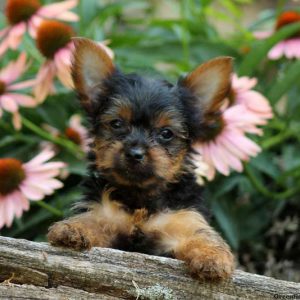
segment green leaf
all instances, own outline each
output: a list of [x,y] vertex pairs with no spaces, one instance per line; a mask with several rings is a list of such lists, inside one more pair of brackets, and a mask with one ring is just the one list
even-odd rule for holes
[[300,23],[295,23],[297,24],[292,24],[284,27],[267,39],[254,42],[252,46],[252,50],[250,52],[243,61],[239,69],[239,75],[246,75],[251,76],[254,72],[255,69],[266,56],[269,51],[274,45],[283,40],[291,36],[295,33],[300,30]]
[[227,12],[228,15],[228,12],[232,14],[232,15],[236,17],[240,17],[241,15],[241,10],[232,2],[234,1],[228,0],[224,0],[221,2],[224,7],[226,8]]
[[97,0],[91,0],[87,1],[80,1],[80,9],[79,7],[81,21],[81,25],[85,26],[86,25],[96,16],[98,15],[100,11],[99,6],[99,1]]
[[232,176],[225,179],[227,180],[223,180],[219,185],[218,183],[218,188],[216,192],[215,193],[215,197],[218,198],[230,192],[238,185],[239,185],[243,177],[240,175],[234,175]]
[[268,93],[268,99],[272,102],[270,103],[275,104],[285,93],[289,91],[292,87],[300,82],[300,61],[295,61],[286,71],[286,72],[283,77],[277,78],[277,81],[272,83],[272,87]]
[[272,178],[274,179],[279,175],[281,171],[277,168],[279,167],[274,164],[274,155],[270,153],[266,152],[262,152],[256,157],[251,160],[250,164],[256,168],[254,169],[261,171],[261,172],[266,174]]
[[212,201],[212,209],[217,220],[219,224],[230,244],[234,249],[238,249],[239,243],[239,237],[238,228],[237,228],[233,219],[230,212],[230,207],[228,207],[228,203],[223,202],[227,200],[225,199],[221,199],[223,200],[216,200]]
[[283,150],[282,157],[282,163],[284,167],[285,171],[287,171],[291,170],[300,166],[300,165],[299,146],[295,145],[287,145],[283,147],[282,152]]

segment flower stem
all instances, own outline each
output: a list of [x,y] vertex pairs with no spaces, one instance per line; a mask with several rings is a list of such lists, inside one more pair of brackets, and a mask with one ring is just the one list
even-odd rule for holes
[[245,164],[244,166],[245,172],[253,186],[262,194],[267,197],[276,200],[285,199],[290,197],[300,191],[300,186],[297,186],[295,187],[282,192],[277,193],[273,193],[268,190],[257,178],[249,166]]
[[289,177],[294,177],[296,179],[298,177],[300,177],[300,167],[299,165],[295,167],[283,173],[283,174],[276,178],[276,182],[280,183],[287,179]]
[[72,142],[62,138],[56,137],[53,136],[39,127],[37,126],[29,120],[23,117],[22,118],[22,122],[25,127],[32,131],[36,134],[44,139],[48,140],[64,148],[72,154],[77,157],[79,156],[83,156],[83,154],[81,150],[74,144]]
[[264,151],[265,150],[266,150],[275,146],[278,144],[280,144],[285,140],[293,136],[294,134],[293,132],[289,131],[285,131],[278,134],[263,141],[261,145]]
[[31,203],[33,203],[43,208],[44,208],[50,212],[54,215],[60,217],[64,216],[63,215],[63,213],[59,210],[51,206],[43,201],[38,201],[34,202]]

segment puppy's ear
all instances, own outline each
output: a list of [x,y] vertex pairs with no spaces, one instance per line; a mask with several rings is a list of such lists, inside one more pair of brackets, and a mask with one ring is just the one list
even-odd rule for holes
[[114,72],[115,68],[111,58],[105,48],[90,40],[85,38],[73,38],[75,49],[73,54],[72,69],[72,75],[76,91],[78,92],[81,102],[85,109],[89,110],[91,106],[93,99],[97,93],[102,89],[103,81],[107,78]]
[[189,89],[196,98],[196,103],[192,103],[196,110],[197,106],[203,112],[204,117],[213,114],[219,110],[223,103],[224,98],[226,97],[230,90],[231,83],[232,63],[232,57],[219,57],[208,61],[199,66],[182,80],[180,84]]

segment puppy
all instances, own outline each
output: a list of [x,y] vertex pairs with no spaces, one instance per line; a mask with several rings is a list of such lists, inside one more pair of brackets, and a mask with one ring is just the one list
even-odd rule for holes
[[220,57],[209,61],[201,65],[175,85],[166,81],[150,79],[134,74],[125,74],[118,70],[105,50],[92,41],[78,37],[74,41],[75,47],[72,74],[77,94],[89,120],[92,143],[88,157],[90,161],[87,177],[84,182],[85,194],[78,213],[74,217],[55,223],[49,230],[48,239],[51,244],[81,250],[97,247],[107,247],[156,255],[169,256],[185,261],[188,265],[191,273],[201,279],[217,280],[229,278],[234,269],[234,258],[228,246],[218,233],[208,224],[206,218],[207,212],[202,205],[201,188],[196,182],[193,165],[190,158],[193,142],[202,141],[217,128],[210,122],[218,112],[230,89],[230,77],[232,70],[232,62],[230,57]]

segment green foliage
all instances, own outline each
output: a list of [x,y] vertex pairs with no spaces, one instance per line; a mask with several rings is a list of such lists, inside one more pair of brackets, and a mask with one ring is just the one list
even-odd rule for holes
[[[275,116],[264,129],[264,135],[255,140],[264,150],[259,156],[245,164],[245,171],[240,174],[234,172],[228,177],[219,175],[215,180],[207,185],[205,196],[212,208],[215,224],[236,251],[242,251],[243,247],[254,241],[263,243],[264,233],[285,208],[292,204],[295,209],[300,209],[300,158],[299,154],[300,144],[300,61],[283,59],[276,61],[269,61],[266,55],[275,44],[299,31],[300,23],[288,25],[265,40],[256,40],[249,29],[273,23],[274,17],[283,7],[279,6],[277,11],[262,12],[248,29],[241,25],[244,13],[240,5],[254,5],[255,1],[245,0],[235,0],[217,1],[210,0],[164,1],[159,2],[142,0],[121,1],[104,1],[90,0],[81,2],[76,11],[80,16],[80,22],[74,24],[77,35],[99,40],[109,40],[116,57],[116,63],[126,72],[141,72],[151,75],[165,77],[173,82],[180,76],[207,59],[220,55],[228,55],[235,58],[235,70],[239,75],[254,76],[258,79],[258,90],[269,99],[273,107]],[[85,162],[78,147],[64,136],[55,137],[45,130],[41,125],[48,124],[63,132],[71,115],[80,111],[73,92],[66,90],[57,83],[58,91],[56,95],[48,97],[46,101],[35,109],[21,109],[23,120],[22,130],[16,132],[11,124],[11,117],[7,112],[0,119],[0,157],[15,157],[26,161],[37,153],[41,142],[47,141],[55,144],[61,150],[55,159],[67,162],[69,174],[64,183],[64,188],[44,199],[42,204],[31,202],[31,209],[20,219],[16,220],[11,228],[2,230],[1,234],[44,241],[47,227],[54,221],[69,214],[71,204],[80,198],[79,182],[85,171]],[[26,51],[33,61],[25,77],[30,78],[35,76],[40,64],[43,60],[30,37],[27,35],[20,49]],[[17,56],[17,51],[10,51],[1,61],[2,66]],[[223,33],[215,25],[216,21],[226,26],[231,26],[233,33]],[[168,18],[158,10],[161,4],[172,17]],[[0,24],[3,28],[6,20],[1,15]]]

